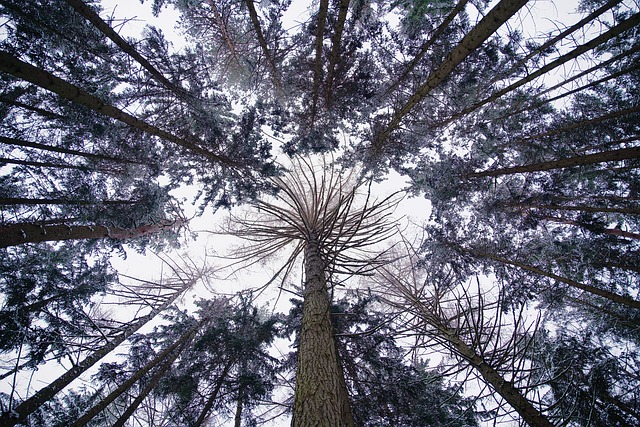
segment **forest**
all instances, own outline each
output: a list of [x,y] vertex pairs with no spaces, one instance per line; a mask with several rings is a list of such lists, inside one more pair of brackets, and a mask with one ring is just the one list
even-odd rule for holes
[[171,24],[161,27],[143,23],[135,16],[120,17],[115,0],[0,0],[0,427],[153,426],[435,427],[516,426],[639,426],[640,420],[640,6],[637,0],[140,0],[135,7]]

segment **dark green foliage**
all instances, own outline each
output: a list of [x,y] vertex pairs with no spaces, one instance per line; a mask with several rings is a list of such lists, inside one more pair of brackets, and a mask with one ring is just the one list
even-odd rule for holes
[[72,352],[75,345],[97,333],[88,313],[92,303],[91,298],[101,294],[115,281],[116,276],[105,256],[89,259],[92,254],[91,248],[79,243],[67,243],[57,248],[44,244],[22,246],[14,248],[2,249],[0,272],[0,290],[4,296],[3,305],[0,314],[0,350],[5,353],[22,349],[23,357],[31,368],[35,368],[46,359],[54,357],[59,359]]

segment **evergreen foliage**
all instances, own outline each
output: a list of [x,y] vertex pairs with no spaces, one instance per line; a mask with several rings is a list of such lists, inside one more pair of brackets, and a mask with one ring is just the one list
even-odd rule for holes
[[[631,426],[640,423],[639,360],[640,290],[640,98],[640,13],[637,2],[622,0],[575,0],[575,13],[558,22],[531,0],[404,0],[400,1],[328,0],[304,3],[287,0],[156,0],[142,4],[157,16],[173,15],[184,44],[172,46],[164,28],[147,27],[135,37],[97,0],[0,0],[0,377],[0,426],[137,425],[277,424],[290,415],[293,425],[436,426],[510,422],[540,426]],[[216,269],[170,261],[172,249],[190,245],[184,203],[175,194],[195,188],[195,212],[233,210],[223,233],[249,242],[237,251],[230,277],[243,267],[268,264],[275,274],[260,291],[201,294],[219,276]],[[111,258],[131,249],[160,256],[173,275],[159,280],[129,277],[111,267]],[[393,212],[404,195],[427,198],[432,211],[416,213],[412,225],[399,227]],[[287,317],[260,306],[262,292],[277,287],[297,294]],[[379,198],[375,188],[394,172],[408,181]],[[48,385],[29,378],[51,368]],[[284,342],[294,346],[288,355],[277,354]],[[554,20],[550,31],[536,28]]]

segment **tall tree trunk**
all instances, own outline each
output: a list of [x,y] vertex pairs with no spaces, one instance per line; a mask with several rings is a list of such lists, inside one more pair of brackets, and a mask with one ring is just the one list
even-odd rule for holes
[[381,152],[384,144],[391,133],[401,122],[404,117],[436,87],[442,83],[463,60],[479,47],[510,18],[527,3],[527,0],[501,0],[457,45],[435,71],[430,74],[426,81],[393,116],[384,129],[376,136],[372,146],[373,155],[378,156]]
[[340,46],[350,0],[341,0],[340,3],[337,21],[332,39],[332,45],[327,74],[325,93],[326,93],[325,101],[326,108],[330,109],[332,102],[332,96],[333,84],[335,73],[335,68],[340,56]]
[[545,171],[557,169],[615,161],[620,161],[640,158],[640,147],[631,147],[621,149],[572,157],[526,165],[509,167],[505,168],[475,172],[465,175],[463,179],[487,177],[493,177],[518,173],[525,173]]
[[[578,30],[582,29],[586,24],[622,2],[622,0],[609,0],[608,2],[571,26],[567,28],[530,52],[507,70],[505,74],[510,74],[524,65],[533,57],[541,54],[561,40]],[[492,83],[496,83],[495,79]]]
[[509,203],[507,207],[515,207],[525,209],[542,209],[553,210],[570,211],[591,212],[596,213],[600,212],[605,213],[617,213],[631,215],[640,215],[640,207],[636,206],[628,207],[604,207],[584,205],[569,205],[547,204],[512,203]]
[[187,93],[184,89],[179,87],[170,81],[145,58],[130,44],[125,40],[90,7],[81,0],[66,0],[67,3],[92,24],[101,32],[120,48],[124,52],[136,61],[150,73],[152,77],[166,88],[172,92],[179,98],[183,98]]
[[464,358],[474,369],[478,371],[486,382],[504,399],[512,406],[529,426],[536,427],[553,427],[553,425],[539,410],[535,408],[531,402],[524,397],[518,388],[517,388],[502,375],[480,355],[479,355],[452,331],[448,329],[441,328],[440,332],[443,338],[447,341],[454,351]]
[[420,61],[426,54],[434,43],[445,31],[453,20],[465,7],[469,0],[459,0],[455,6],[430,37],[421,47],[420,51],[418,53],[405,68],[401,76],[395,80],[395,82],[385,91],[385,95],[387,95],[394,91],[409,75]]
[[86,152],[54,146],[18,139],[0,136],[0,142],[11,145],[34,148],[41,150],[73,155],[93,159],[110,161],[119,163],[134,164],[142,164],[142,163],[135,161]]
[[226,363],[219,377],[214,389],[208,398],[198,418],[194,423],[194,427],[199,427],[203,424],[210,412],[217,398],[221,388],[231,368],[235,364],[235,359],[231,358]]
[[0,417],[0,427],[9,427],[24,422],[30,414],[34,412],[41,406],[48,401],[105,356],[116,348],[133,334],[145,325],[157,315],[171,305],[182,293],[183,289],[177,291],[162,304],[155,308],[148,314],[130,324],[120,335],[104,346],[97,350],[63,374],[47,386],[43,388],[14,408]]
[[636,239],[640,240],[640,234],[626,231],[615,228],[605,228],[599,225],[590,224],[583,222],[563,218],[548,216],[541,216],[540,219],[557,223],[572,225],[597,234],[607,234],[619,237],[627,238],[632,239]]
[[80,88],[65,81],[44,70],[35,67],[18,59],[9,53],[0,50],[0,71],[4,72],[52,92],[67,100],[84,106],[94,111],[122,122],[130,126],[170,142],[174,143],[195,154],[201,155],[217,163],[225,166],[243,168],[242,164],[223,155],[216,154],[203,148],[191,140],[184,139],[141,120],[103,101]]
[[330,315],[330,299],[324,269],[324,264],[316,241],[311,240],[306,243],[304,263],[305,281],[302,324],[299,336],[298,361],[292,423],[292,427],[334,427],[338,426],[347,427],[354,425],[347,389],[338,357]]
[[111,427],[123,427],[127,421],[146,397],[155,387],[163,376],[167,373],[173,363],[179,356],[186,346],[187,342],[185,342],[179,349],[175,350],[173,354],[167,357],[167,360],[158,368],[153,376],[149,381],[144,388],[118,419]]
[[129,205],[142,202],[139,200],[98,200],[94,201],[84,200],[78,200],[58,198],[40,198],[36,199],[15,197],[0,197],[0,206],[13,205]]
[[123,393],[131,387],[141,378],[162,361],[168,358],[172,363],[178,356],[203,322],[201,322],[185,331],[178,340],[159,353],[155,358],[150,361],[143,367],[137,371],[118,387],[107,396],[87,411],[69,427],[80,427],[85,425]]
[[622,22],[588,42],[578,47],[564,55],[538,69],[529,75],[496,92],[483,100],[451,116],[445,121],[438,123],[438,126],[444,126],[472,112],[514,90],[564,64],[591,50],[613,38],[634,27],[640,23],[640,13],[637,13],[628,19]]
[[276,94],[281,97],[282,93],[282,87],[273,56],[270,51],[263,33],[255,6],[253,0],[245,0],[250,16],[258,41],[267,61],[268,67],[273,80],[274,86],[276,90]]
[[16,224],[4,227],[0,227],[0,248],[18,245],[26,243],[35,243],[49,241],[54,241],[75,240],[109,238],[118,240],[135,238],[158,233],[164,230],[171,229],[178,227],[184,223],[180,220],[171,221],[167,220],[163,220],[156,224],[145,225],[135,228],[130,228],[110,227],[97,225],[93,226],[77,226],[59,225],[45,226],[33,224]]
[[514,266],[539,275],[553,279],[559,282],[564,283],[574,288],[602,297],[611,301],[631,307],[636,309],[640,309],[640,301],[634,299],[630,297],[624,296],[573,280],[541,269],[521,262],[503,258],[499,256],[454,245],[454,247],[475,256],[492,260],[508,265]]
[[324,32],[327,14],[328,14],[329,0],[320,0],[319,10],[317,17],[317,24],[315,46],[315,55],[313,88],[310,125],[311,123],[311,130],[314,127],[317,113],[317,107],[322,77],[322,65]]

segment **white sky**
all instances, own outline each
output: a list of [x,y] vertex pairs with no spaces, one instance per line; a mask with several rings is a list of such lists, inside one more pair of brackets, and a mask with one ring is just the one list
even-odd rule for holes
[[[176,30],[175,20],[178,16],[177,12],[164,10],[157,19],[151,13],[151,1],[147,0],[142,6],[137,0],[104,0],[102,4],[104,8],[103,17],[113,15],[118,18],[129,18],[120,30],[121,34],[132,36],[139,35],[148,23],[162,29],[166,38],[178,49],[182,44],[184,39]],[[510,21],[508,25],[517,26],[533,36],[555,29],[559,20],[565,26],[578,20],[580,16],[573,13],[578,2],[574,0],[560,0],[553,2],[549,0],[536,0],[528,4],[529,12],[521,16],[521,22]],[[160,260],[153,255],[143,256],[129,250],[127,259],[113,258],[113,265],[120,272],[145,279],[159,279],[162,269]],[[216,250],[221,251],[228,242],[221,236],[201,233],[197,240],[189,242],[185,249],[193,260],[206,259],[206,254]],[[401,203],[397,211],[398,217],[405,217],[409,222],[420,223],[427,220],[430,212],[430,204],[426,199],[420,198],[406,199]],[[218,281],[215,287],[217,291],[225,293],[234,293],[250,284],[261,285],[267,276],[263,267],[258,267],[255,275],[224,281]],[[209,210],[202,216],[193,218],[190,223],[191,231],[216,229],[219,221],[227,217],[227,212],[220,210],[214,215]],[[287,26],[292,27],[306,19],[308,2],[294,0],[292,8],[286,14]],[[406,179],[396,174],[391,174],[383,185],[378,186],[382,194],[398,189],[406,185]],[[195,211],[193,207],[188,206],[196,192],[196,188],[185,188],[177,196],[186,198],[187,215],[191,216]],[[32,386],[32,390],[38,388],[52,376],[50,371],[39,373]],[[210,297],[208,290],[201,286],[195,289],[195,293],[184,299],[187,303],[198,297]],[[272,290],[264,295],[264,302],[273,302],[277,294],[277,290]],[[286,311],[286,303],[291,296],[285,294],[281,298],[278,310]],[[6,381],[0,389],[7,390]],[[289,351],[286,347],[279,350],[283,352]],[[208,262],[215,262],[212,258],[207,258]]]

